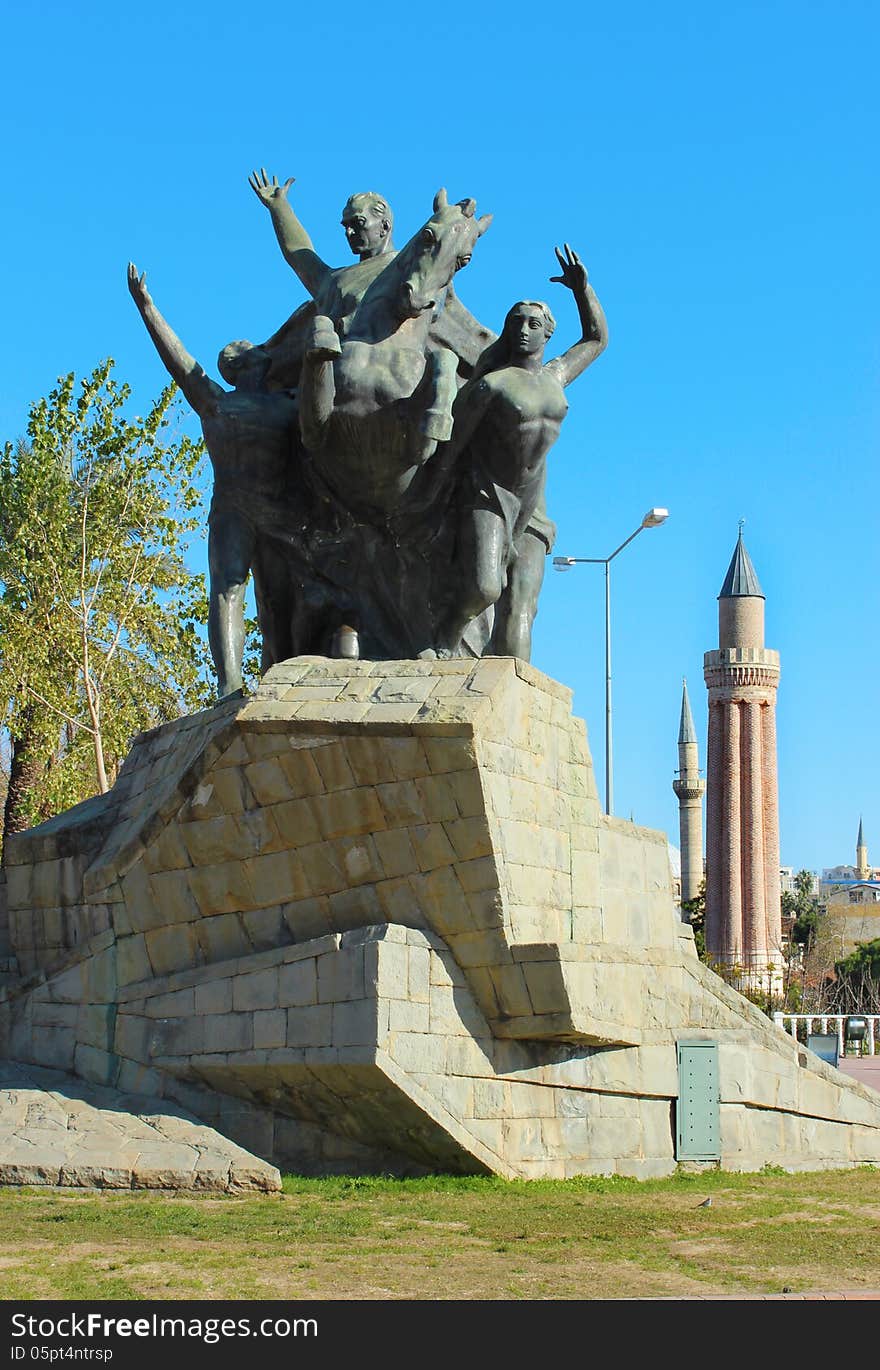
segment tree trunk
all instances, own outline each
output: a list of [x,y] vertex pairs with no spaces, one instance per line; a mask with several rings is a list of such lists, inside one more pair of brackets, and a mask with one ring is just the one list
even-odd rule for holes
[[0,864],[5,864],[7,838],[25,830],[32,824],[27,809],[28,797],[43,776],[45,769],[45,760],[37,743],[36,737],[25,719],[22,735],[11,738],[11,755],[10,774],[4,810],[3,829],[3,848],[0,857]]

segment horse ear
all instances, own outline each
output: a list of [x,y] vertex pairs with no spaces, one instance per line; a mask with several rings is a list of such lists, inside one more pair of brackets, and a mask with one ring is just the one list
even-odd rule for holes
[[433,205],[434,213],[447,207],[448,203],[447,192],[444,188],[439,189],[434,198]]
[[470,218],[474,216],[476,205],[476,201],[472,198],[471,198],[458,202],[459,206],[462,210],[464,216]]
[[493,219],[493,214],[482,215],[477,221],[478,229],[478,236],[482,236],[490,225]]

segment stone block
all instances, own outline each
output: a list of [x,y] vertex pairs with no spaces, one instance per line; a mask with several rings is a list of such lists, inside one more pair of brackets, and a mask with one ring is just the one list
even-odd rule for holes
[[260,906],[280,906],[292,900],[304,897],[311,893],[298,853],[291,851],[279,851],[249,858],[242,865],[242,873],[248,889],[252,891],[251,898],[239,903],[236,908]]
[[307,1047],[330,1046],[333,1042],[332,1030],[334,1006],[326,1002],[325,1004],[288,1008],[287,1045],[293,1047]]
[[161,1097],[165,1079],[162,1073],[138,1062],[120,1057],[116,1084],[116,1088],[125,1093],[132,1093],[155,1097]]
[[251,974],[238,974],[233,981],[233,1009],[239,1011],[276,1009],[279,1003],[279,967],[270,967]]
[[146,951],[154,974],[160,976],[200,964],[203,958],[194,929],[194,925],[182,925],[158,929],[145,934]]
[[[209,916],[236,911],[253,906],[257,902],[246,875],[246,869],[252,862],[229,861],[189,871],[187,879],[201,915]],[[269,861],[276,858],[269,856],[254,859],[254,861]],[[279,901],[267,897],[260,901],[267,904]]]
[[494,987],[496,1000],[502,1013],[507,1016],[529,1015],[534,1012],[521,965],[510,964],[489,966],[489,973]]
[[284,842],[289,848],[296,848],[320,841],[322,836],[312,799],[306,797],[289,800],[274,806],[270,812],[276,828]]
[[418,898],[408,879],[402,878],[384,880],[378,883],[375,888],[382,913],[382,917],[390,923],[414,926],[425,926],[426,917],[420,906]]
[[288,738],[291,750],[280,753],[277,759],[287,777],[289,786],[289,797],[303,797],[322,794],[325,788],[323,779],[314,757],[320,752],[325,744],[326,739],[304,737]]
[[333,1004],[332,1015],[332,1041],[335,1047],[343,1047],[353,1045],[374,1046],[377,1039],[377,1013],[375,1000],[362,998]]
[[315,797],[311,802],[324,838],[328,839],[369,833],[385,827],[385,818],[375,790],[369,786],[347,790],[337,790],[322,796]]
[[327,934],[331,926],[331,915],[329,898],[325,895],[284,904],[281,911],[284,923],[293,938],[297,941],[304,941]]
[[209,963],[226,961],[246,955],[252,950],[239,918],[236,914],[230,913],[203,919],[194,926],[196,936],[202,955],[199,959]]
[[328,792],[354,790],[357,786],[346,753],[343,739],[336,739],[326,745],[315,748],[311,754],[320,775],[324,790]]
[[279,804],[294,797],[289,777],[278,756],[269,756],[262,760],[254,762],[244,767],[244,776],[250,790],[259,805],[270,805]]
[[254,1018],[252,1014],[234,1012],[230,1014],[207,1015],[201,1021],[204,1031],[204,1041],[212,1053],[234,1053],[254,1048]]
[[116,947],[116,968],[119,986],[124,986],[150,978],[153,973],[153,966],[147,952],[146,937],[142,934],[120,938]]
[[203,984],[197,984],[194,988],[194,1011],[198,1016],[223,1014],[232,1012],[233,996],[233,982],[231,978],[211,980]]
[[364,950],[362,944],[340,948],[337,952],[326,954],[317,958],[317,992],[318,1002],[341,1002],[363,998],[365,994],[364,969]]
[[375,886],[367,884],[329,895],[329,921],[332,928],[348,931],[364,925],[377,923],[382,920],[382,906]]
[[[148,898],[133,897],[130,888],[126,895],[126,907],[133,929],[140,931],[149,931],[171,924],[180,924],[194,921],[201,916],[199,907],[194,898],[189,883],[189,874],[191,867],[166,871],[157,871],[148,877]],[[130,877],[142,869],[146,878],[146,868],[137,867],[130,872]]]
[[317,1004],[317,970],[315,957],[283,965],[279,969],[279,1006],[295,1008]]
[[427,873],[410,877],[410,887],[429,926],[441,936],[446,937],[452,933],[472,931],[478,926],[454,870],[446,866]]
[[451,772],[472,772],[476,764],[475,742],[472,736],[434,736],[421,733],[420,738],[431,772],[435,774],[443,774]]
[[84,1079],[100,1085],[111,1086],[115,1085],[119,1064],[118,1058],[111,1053],[86,1044],[78,1044],[74,1056],[74,1072]]
[[461,816],[449,775],[420,774],[415,777],[414,781],[424,816],[429,822],[455,821]]
[[427,1033],[430,1029],[430,1015],[428,1003],[417,1003],[405,1000],[391,1000],[388,1005],[389,1012],[388,1023],[388,1031],[393,1032]]
[[431,979],[431,959],[437,959],[436,954],[426,947],[410,946],[408,950],[408,972],[407,995],[411,1003],[427,1003],[430,997]]
[[[392,782],[398,777],[392,765],[391,756],[385,745],[386,739],[369,736],[357,737],[347,736],[344,740],[345,753],[357,786],[373,785],[384,782]],[[366,687],[371,688],[369,681],[364,681]]]
[[444,823],[444,830],[454,849],[456,862],[466,864],[483,858],[491,860],[493,855],[493,844],[486,819],[480,816],[462,818]]
[[412,780],[378,784],[374,789],[381,805],[386,825],[390,828],[415,825],[424,823],[425,815],[419,791]]
[[81,1006],[75,1003],[65,1002],[39,1001],[35,996],[32,1002],[32,1024],[39,1026],[62,1027],[75,1032],[78,1016],[81,1011]]
[[287,939],[287,931],[282,915],[282,908],[280,906],[246,911],[241,915],[247,938],[257,952],[281,946]]
[[437,823],[424,825],[415,825],[408,830],[420,872],[429,872],[441,867],[452,865],[456,858],[456,852],[446,835],[443,825]]
[[[420,738],[409,736],[389,736],[383,740],[383,749],[390,761],[395,780],[406,780],[425,776],[430,769]],[[404,689],[408,701],[422,702],[432,690],[432,680],[410,681]],[[375,697],[377,703],[394,702],[394,693],[400,682],[387,681],[378,687]]]
[[240,859],[244,854],[240,837],[240,831],[233,816],[223,815],[180,824],[180,831],[193,865],[202,866]]
[[375,847],[382,869],[383,876],[390,878],[408,875],[417,871],[419,868],[408,828],[401,827],[375,833],[374,838]]
[[254,1034],[254,1045],[256,1049],[265,1048],[285,1047],[287,1039],[287,1013],[285,1009],[273,1009],[262,1011],[256,1011],[253,1016]]
[[572,941],[581,944],[599,943],[604,939],[602,909],[598,907],[585,907],[576,905],[572,911]]
[[211,770],[211,780],[214,790],[214,798],[219,809],[223,812],[234,815],[239,815],[250,809],[254,802],[253,794],[246,780],[242,764],[223,766],[219,763]]
[[349,886],[355,886],[378,881],[384,878],[385,873],[380,861],[374,837],[368,835],[337,838],[333,845],[336,863],[345,873]]
[[405,1000],[409,994],[409,947],[405,944],[384,940],[377,944],[375,954],[378,960],[373,962],[377,967],[374,978],[368,974],[367,981],[372,989],[377,989],[381,997]]
[[331,843],[323,842],[300,848],[296,855],[301,875],[302,897],[311,897],[329,894],[347,888],[347,880],[337,861],[335,850]]

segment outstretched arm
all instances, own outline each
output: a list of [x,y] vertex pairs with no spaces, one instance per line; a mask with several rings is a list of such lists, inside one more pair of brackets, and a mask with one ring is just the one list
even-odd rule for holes
[[282,186],[274,175],[271,180],[264,168],[248,177],[249,183],[257,196],[269,211],[278,242],[285,259],[296,273],[310,294],[314,296],[325,281],[329,269],[314,250],[310,237],[296,216],[287,199],[287,194],[295,179],[290,177]]
[[162,361],[192,407],[201,418],[225,392],[222,387],[212,380],[188,352],[155,306],[145,284],[145,274],[139,274],[136,265],[128,263],[128,283],[129,289]]
[[596,295],[589,283],[586,269],[575,252],[565,243],[563,255],[558,248],[554,249],[563,275],[549,278],[555,282],[562,283],[572,290],[582,326],[582,338],[562,355],[547,364],[548,369],[552,369],[563,386],[567,386],[583,372],[605,349],[608,339],[608,330],[604,313]]

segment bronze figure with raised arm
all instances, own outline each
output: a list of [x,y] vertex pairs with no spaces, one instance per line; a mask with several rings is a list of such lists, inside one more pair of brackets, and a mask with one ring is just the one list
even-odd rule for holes
[[143,275],[132,262],[128,267],[128,287],[162,362],[199,417],[215,478],[209,517],[209,643],[218,678],[219,698],[241,689],[244,639],[244,599],[248,574],[253,570],[263,644],[263,670],[290,652],[287,648],[290,615],[283,574],[268,565],[271,539],[262,535],[283,529],[282,500],[289,473],[296,409],[291,396],[266,390],[269,355],[246,341],[231,342],[218,356],[218,370],[233,389],[229,392],[211,378],[186,349],[153,303]]
[[[543,496],[547,453],[555,441],[568,409],[563,390],[601,354],[608,342],[605,316],[578,255],[565,243],[564,252],[555,249],[562,275],[549,278],[572,290],[582,327],[581,339],[559,357],[544,363],[544,349],[556,326],[548,306],[540,301],[520,300],[508,312],[501,336],[485,350],[470,381],[461,390],[454,404],[453,446],[457,457],[463,510],[456,561],[461,579],[438,646],[442,656],[458,653],[467,624],[499,601],[514,571],[518,545]],[[498,624],[493,643],[495,654],[528,655],[531,620],[506,606],[505,624]],[[542,576],[542,567],[529,566],[530,579]],[[519,598],[530,599],[528,584],[518,587]]]
[[349,247],[359,260],[349,267],[333,268],[323,261],[314,249],[311,238],[296,215],[288,199],[288,193],[295,180],[291,177],[281,184],[263,168],[249,177],[249,184],[260,201],[269,211],[276,237],[284,257],[315,301],[318,314],[329,316],[337,328],[354,309],[370,283],[396,255],[391,236],[393,214],[385,198],[374,191],[362,192],[350,196],[343,210],[341,221]]

